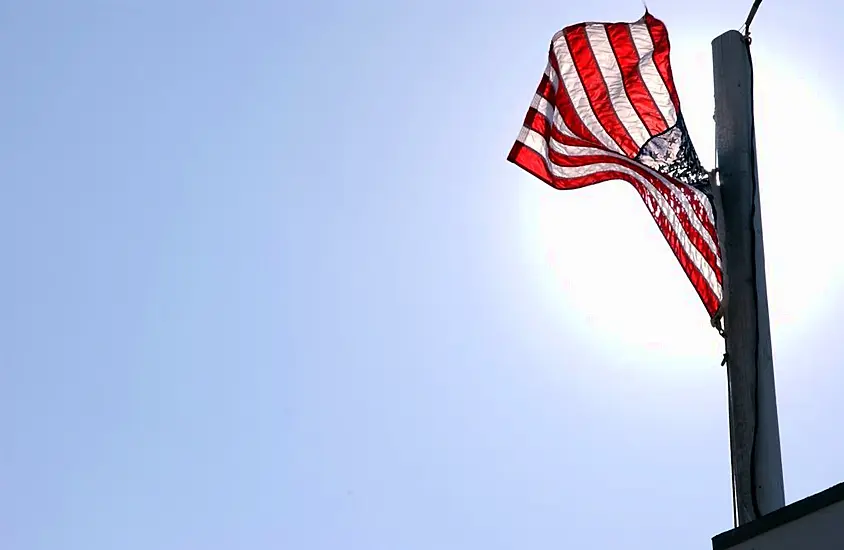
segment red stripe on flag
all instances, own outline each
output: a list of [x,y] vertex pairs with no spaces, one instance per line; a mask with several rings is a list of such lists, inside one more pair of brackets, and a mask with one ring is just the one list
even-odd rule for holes
[[513,163],[548,184],[553,186],[553,179],[548,168],[546,161],[543,157],[522,143],[517,141],[514,144],[508,156],[508,161]]
[[587,141],[595,146],[605,147],[589,129],[577,113],[568,91],[561,79],[561,73],[558,61],[553,48],[553,40],[549,53],[549,60],[556,75],[558,84],[556,94],[553,102],[568,128],[577,136]]
[[536,93],[548,101],[553,104],[555,100],[556,91],[548,75],[544,74],[537,89]]
[[569,178],[563,178],[552,175],[548,166],[549,159],[521,142],[516,142],[508,158],[513,163],[535,174],[530,170],[540,164],[543,168],[540,173],[547,174],[547,178],[539,176],[538,177],[556,189],[567,190],[583,187],[610,180],[617,179],[627,180],[622,172],[607,171]]
[[639,151],[639,147],[633,139],[622,122],[611,101],[609,90],[594,54],[586,32],[585,25],[576,25],[567,29],[564,34],[576,69],[593,110],[599,122],[610,136],[628,156],[635,157]]
[[650,90],[645,83],[640,71],[640,58],[634,42],[629,24],[614,23],[606,25],[606,29],[610,44],[622,74],[622,82],[632,105],[652,136],[657,135],[668,129],[667,123],[655,101]]
[[531,106],[525,118],[524,127],[529,128],[540,134],[548,140],[552,135],[556,141],[566,145],[585,147],[595,147],[595,144],[577,137],[564,134],[541,113]]
[[695,194],[686,186],[680,186],[686,196],[688,197],[693,209],[713,241],[713,242],[718,243],[717,231],[714,224],[714,220],[700,202]]
[[552,127],[544,115],[532,107],[528,109],[523,126],[532,129],[541,135],[547,140],[551,137]]
[[664,24],[647,12],[644,18],[652,40],[654,49],[653,54],[653,59],[665,85],[668,90],[676,111],[680,113],[680,104],[674,81],[670,61],[670,44],[667,30]]

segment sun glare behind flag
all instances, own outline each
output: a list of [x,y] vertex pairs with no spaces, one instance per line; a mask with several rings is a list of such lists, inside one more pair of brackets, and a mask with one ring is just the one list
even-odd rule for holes
[[547,65],[518,137],[508,157],[510,161],[557,189],[573,189],[611,180],[622,180],[631,184],[638,192],[701,299],[711,319],[717,316],[722,297],[722,269],[708,174],[701,165],[684,124],[669,59],[670,45],[665,25],[647,12],[640,20],[632,23],[583,23],[566,27],[552,37]]

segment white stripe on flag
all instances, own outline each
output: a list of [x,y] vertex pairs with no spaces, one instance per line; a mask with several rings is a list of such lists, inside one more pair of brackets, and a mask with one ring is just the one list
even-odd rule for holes
[[654,101],[664,117],[669,128],[675,125],[677,121],[677,114],[668,89],[653,60],[654,46],[647,25],[644,20],[629,25],[636,49],[640,58],[639,67],[644,83],[650,91]]
[[560,77],[575,109],[577,116],[581,119],[588,129],[605,147],[622,154],[625,153],[622,149],[605,130],[598,120],[592,108],[588,95],[585,90],[578,74],[563,33],[559,34],[552,42],[554,53],[559,61],[558,63],[561,73]]
[[640,149],[651,138],[651,134],[635,110],[624,87],[623,76],[612,48],[605,24],[587,24],[586,29],[586,34],[601,73],[609,91],[609,98],[620,120]]

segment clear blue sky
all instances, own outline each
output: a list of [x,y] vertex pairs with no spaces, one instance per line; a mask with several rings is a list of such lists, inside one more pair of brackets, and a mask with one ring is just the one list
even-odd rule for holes
[[[700,303],[632,189],[616,183],[558,193],[505,162],[544,66],[549,38],[561,26],[586,20],[635,20],[643,11],[639,1],[293,2],[127,2],[0,2],[0,356],[0,546],[5,550],[313,550],[706,549],[712,536],[731,527],[728,438],[722,349]],[[760,161],[787,500],[793,501],[844,480],[841,323],[844,317],[837,172],[810,157],[840,142],[842,14],[819,0],[796,4],[764,3],[754,25],[759,95]],[[702,158],[712,166],[710,38],[742,24],[750,4],[653,1],[648,7],[667,24],[676,52],[675,71],[690,128]]]

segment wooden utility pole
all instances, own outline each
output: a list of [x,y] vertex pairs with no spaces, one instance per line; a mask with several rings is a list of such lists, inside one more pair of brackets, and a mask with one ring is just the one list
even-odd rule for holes
[[[722,245],[725,274],[725,309],[724,314],[729,392],[730,447],[737,525],[744,524],[784,506],[784,491],[767,296],[753,118],[753,78],[748,36],[730,30],[713,40],[716,141],[721,210],[724,239]],[[757,0],[750,15],[759,7]]]

